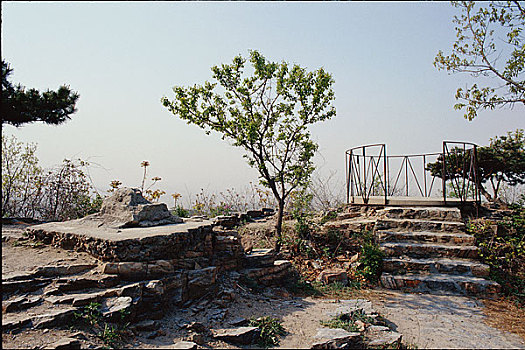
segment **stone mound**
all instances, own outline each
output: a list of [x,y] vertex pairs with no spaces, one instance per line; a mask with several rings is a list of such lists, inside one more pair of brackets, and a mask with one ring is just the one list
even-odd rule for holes
[[101,221],[100,227],[103,225],[116,228],[143,227],[149,227],[183,222],[182,219],[172,214],[164,203],[157,203],[153,204],[143,197],[141,191],[136,188],[122,188],[115,191],[113,195],[104,200],[100,212],[83,218],[82,221]]

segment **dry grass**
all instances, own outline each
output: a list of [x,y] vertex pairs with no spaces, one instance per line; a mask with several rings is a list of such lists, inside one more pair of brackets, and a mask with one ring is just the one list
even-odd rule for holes
[[485,321],[488,325],[501,330],[510,332],[518,335],[525,340],[525,322],[523,321],[525,318],[525,309],[517,306],[507,299],[503,299],[499,300],[484,300],[483,302],[485,306],[484,312],[486,316]]

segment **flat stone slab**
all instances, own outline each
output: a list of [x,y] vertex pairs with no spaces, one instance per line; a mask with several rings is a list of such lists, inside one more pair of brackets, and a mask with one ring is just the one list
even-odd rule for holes
[[175,234],[186,233],[191,230],[199,229],[204,226],[212,226],[212,220],[203,220],[202,222],[186,221],[182,223],[165,225],[160,226],[146,227],[115,228],[104,226],[98,226],[95,222],[83,221],[81,219],[62,222],[53,222],[32,226],[27,229],[30,232],[41,230],[48,232],[54,232],[107,240],[118,242],[127,240],[142,239],[149,237],[162,236],[167,236]]
[[343,329],[319,328],[317,334],[313,337],[318,340],[314,342],[311,347],[313,349],[331,349],[348,348],[352,348],[360,342],[361,338],[361,334],[358,332],[349,332]]
[[237,344],[250,344],[256,341],[260,331],[257,327],[237,327],[239,328],[225,329],[221,329],[211,330],[214,338],[220,339],[229,342]]
[[212,222],[206,219],[201,222],[188,221],[183,223],[148,227],[116,228],[105,225],[100,226],[93,220],[84,221],[81,219],[63,222],[54,222],[31,226],[27,231],[29,238],[42,241],[47,244],[80,251],[84,251],[99,259],[106,261],[149,261],[165,259],[184,258],[186,253],[205,241],[205,236],[212,233]]
[[377,314],[375,313],[377,312],[373,309],[371,301],[364,299],[351,299],[347,300],[340,300],[340,305],[336,310],[326,312],[326,316],[334,317],[345,314],[349,315],[357,311],[361,310],[364,314],[369,315]]
[[366,343],[367,347],[374,348],[383,348],[381,349],[390,348],[397,348],[401,341],[402,336],[399,332],[391,331],[388,327],[373,325],[367,328],[365,334]]

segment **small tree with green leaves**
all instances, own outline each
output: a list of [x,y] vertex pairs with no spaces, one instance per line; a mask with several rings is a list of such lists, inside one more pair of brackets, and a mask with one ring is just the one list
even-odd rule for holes
[[[492,110],[496,107],[512,106],[517,103],[525,105],[525,82],[523,74],[525,66],[525,39],[523,32],[525,25],[525,7],[522,1],[492,2],[454,1],[452,5],[461,10],[461,16],[455,16],[453,21],[456,25],[456,39],[450,55],[446,55],[439,51],[434,62],[436,68],[454,73],[468,73],[478,81],[466,89],[458,88],[455,96],[458,103],[453,107],[457,110],[465,109],[464,117],[470,120],[476,117],[479,110],[488,109]],[[478,85],[481,76],[492,79],[490,85],[483,87]]]
[[244,148],[249,165],[258,170],[261,182],[271,190],[278,204],[278,214],[276,228],[277,239],[276,250],[280,250],[283,212],[287,198],[295,189],[306,184],[314,168],[312,158],[319,145],[310,139],[309,125],[329,119],[336,113],[332,103],[335,97],[332,88],[334,81],[331,75],[321,68],[310,72],[296,64],[292,66],[285,62],[280,63],[270,62],[257,51],[250,51],[249,61],[253,68],[253,73],[249,75],[245,74],[246,59],[241,56],[235,57],[232,63],[212,67],[214,83],[207,82],[191,87],[174,87],[175,98],[171,101],[164,96],[161,100],[162,104],[178,117],[205,130],[208,135],[212,130],[222,134],[223,138],[231,140],[234,146]]

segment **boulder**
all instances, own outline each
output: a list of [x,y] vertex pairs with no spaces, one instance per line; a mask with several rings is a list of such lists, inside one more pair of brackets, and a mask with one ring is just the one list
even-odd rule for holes
[[179,223],[184,221],[180,218],[173,215],[168,209],[167,205],[163,203],[157,203],[153,204],[144,198],[140,190],[136,188],[122,188],[115,191],[113,195],[104,200],[100,212],[95,214],[90,215],[81,220],[86,221],[102,221],[101,225],[117,228],[140,227],[147,227],[170,224]]

